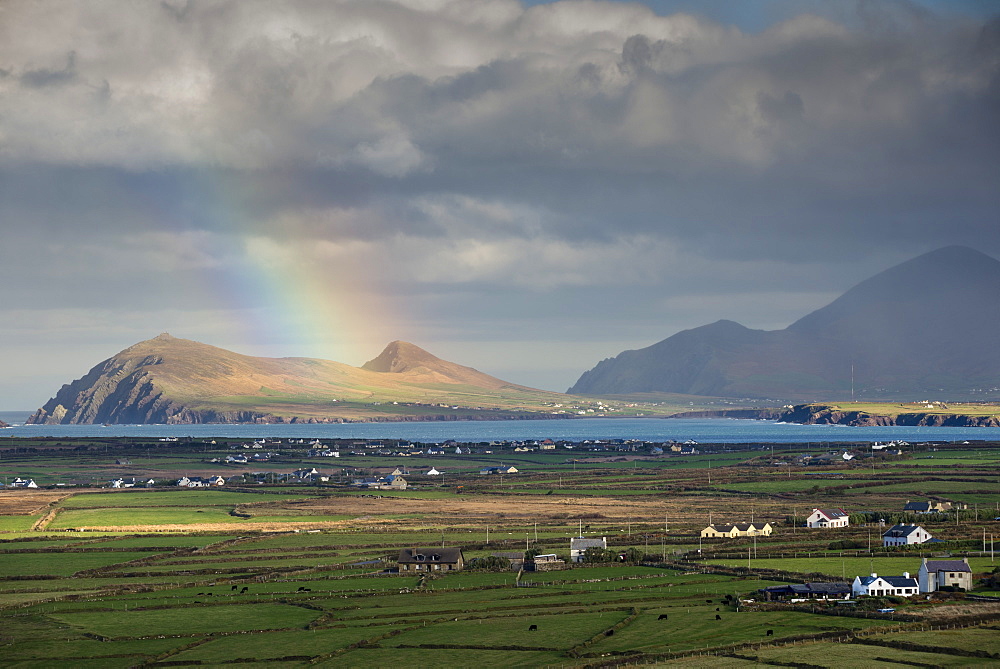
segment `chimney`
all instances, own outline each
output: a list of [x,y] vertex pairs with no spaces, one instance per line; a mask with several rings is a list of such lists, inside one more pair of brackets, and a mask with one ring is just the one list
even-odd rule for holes
[[910,576],[909,572],[903,572],[903,578],[909,579],[910,577]]
[[874,573],[874,572],[869,575],[873,578],[877,578],[877,573]]

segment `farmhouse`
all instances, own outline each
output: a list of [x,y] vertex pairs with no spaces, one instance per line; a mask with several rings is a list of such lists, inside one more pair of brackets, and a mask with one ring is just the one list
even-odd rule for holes
[[953,507],[952,502],[940,502],[928,500],[929,501],[915,502],[906,501],[903,510],[908,512],[921,514],[938,513],[950,511]]
[[464,566],[464,556],[461,548],[453,547],[416,547],[401,549],[397,561],[399,573],[441,571],[452,571],[461,570]]
[[921,593],[933,592],[944,587],[957,587],[969,590],[972,586],[972,573],[966,557],[960,560],[929,560],[924,557],[918,573],[919,588]]
[[496,466],[494,467],[488,467],[481,469],[479,473],[482,475],[501,474],[511,474],[519,472],[514,466]]
[[909,572],[904,572],[902,577],[879,577],[875,572],[866,577],[856,577],[852,585],[852,591],[855,596],[909,596],[918,594],[919,590],[917,579],[910,577]]
[[570,543],[570,556],[571,562],[578,563],[583,561],[585,551],[589,548],[594,548],[607,549],[607,544],[606,537],[596,538],[586,538],[581,536],[579,537],[572,537]]
[[814,508],[812,513],[806,520],[806,526],[812,528],[824,528],[845,527],[849,525],[849,516],[844,510],[839,508],[831,509],[822,509]]
[[23,479],[19,477],[11,481],[10,487],[27,488],[38,488],[37,484],[35,483],[33,479]]
[[442,472],[433,467],[424,474],[427,476],[438,476],[442,474]]
[[815,599],[834,599],[839,600],[850,599],[852,592],[851,584],[844,582],[836,582],[832,583],[822,582],[820,583],[788,584],[766,587],[760,590],[763,599],[767,601],[789,601],[794,602]]
[[883,534],[883,546],[896,546],[918,544],[926,542],[932,539],[932,536],[920,526],[911,524],[897,524]]
[[701,531],[702,538],[712,538],[746,536],[770,536],[773,530],[772,526],[768,523],[759,526],[753,523],[738,523],[730,525],[710,525]]

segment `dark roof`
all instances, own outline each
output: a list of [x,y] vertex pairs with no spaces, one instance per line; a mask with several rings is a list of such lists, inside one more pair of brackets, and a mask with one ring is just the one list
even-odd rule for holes
[[461,548],[453,547],[416,547],[401,549],[399,555],[398,562],[410,564],[439,563],[447,563],[456,564],[464,559]]
[[928,572],[948,571],[951,572],[972,572],[970,567],[964,560],[927,560],[926,564]]
[[927,531],[917,525],[901,524],[897,524],[883,534],[884,537],[904,537],[909,535],[918,530]]
[[909,502],[904,505],[904,510],[912,510],[917,511],[922,510],[926,511],[932,509],[931,502]]
[[835,582],[831,583],[821,582],[816,583],[790,584],[775,586],[770,586],[762,589],[763,591],[780,594],[825,594],[829,595],[840,594],[848,594],[852,592],[852,588],[850,584],[843,582]]
[[710,528],[717,532],[723,533],[727,533],[731,532],[735,525],[716,525],[712,524],[705,529]]
[[830,519],[833,519],[846,516],[848,515],[841,509],[815,509]]
[[571,537],[571,550],[584,550],[588,548],[606,548],[606,538],[599,539],[576,537]]
[[893,576],[882,577],[882,579],[887,582],[895,588],[910,587],[914,588],[918,587],[916,579],[912,577],[908,578],[900,576],[899,577]]

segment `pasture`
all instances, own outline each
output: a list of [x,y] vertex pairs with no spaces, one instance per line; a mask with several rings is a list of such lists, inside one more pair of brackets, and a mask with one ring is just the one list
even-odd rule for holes
[[[829,606],[814,608],[736,606],[735,602],[777,582],[773,570],[851,580],[857,575],[915,573],[923,555],[967,555],[978,578],[998,565],[982,549],[983,535],[1000,537],[991,509],[1000,503],[999,450],[962,445],[895,460],[814,468],[772,466],[761,448],[676,457],[588,456],[582,453],[508,453],[454,463],[446,481],[409,476],[412,488],[404,491],[362,491],[343,485],[349,474],[322,485],[253,485],[187,490],[167,486],[140,490],[71,489],[0,492],[0,640],[6,665],[118,666],[260,662],[272,667],[322,665],[349,667],[407,663],[422,666],[580,667],[617,660],[649,665],[750,666],[760,662],[879,666],[888,658],[934,666],[971,666],[962,649],[973,647],[1000,654],[993,639],[1000,616],[1000,601],[977,604],[981,620],[965,621],[955,600],[898,602],[899,612],[959,621],[952,630],[925,630],[920,623]],[[615,557],[631,548],[635,563],[568,564],[556,571],[465,571],[419,575],[392,573],[401,547],[459,546],[468,560],[497,553],[552,553],[569,560],[569,538],[582,533],[588,538],[605,538]],[[949,543],[888,552],[878,547],[881,528],[858,526],[823,531],[792,527],[788,518],[816,507],[898,514],[906,500],[931,496],[946,501],[969,501],[980,508],[926,520],[928,530]],[[128,445],[164,472],[193,473],[216,453],[202,442],[187,450],[173,445],[160,458],[155,445]],[[80,453],[64,445],[44,452],[54,472],[107,471],[105,453]],[[775,528],[771,537],[701,540],[697,533],[710,522],[744,522],[752,518]],[[335,463],[319,462],[312,466],[390,471],[399,461],[348,454]],[[517,476],[480,477],[477,469],[501,458],[523,470]],[[285,471],[306,463],[305,453],[282,455]],[[443,462],[427,457],[406,461],[412,472]],[[896,639],[935,649],[904,650],[883,645]],[[3,466],[17,469],[36,456],[20,452]],[[800,451],[784,444],[776,458]]]

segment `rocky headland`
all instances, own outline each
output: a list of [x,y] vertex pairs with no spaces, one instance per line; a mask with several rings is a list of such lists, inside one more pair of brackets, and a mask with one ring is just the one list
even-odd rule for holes
[[328,360],[301,358],[257,358],[164,334],[130,347],[93,367],[86,375],[64,386],[26,421],[30,424],[80,424],[319,423],[448,420],[490,420],[564,417],[547,412],[546,405],[564,401],[565,396],[509,383],[465,366],[438,358],[407,342],[391,342],[380,355],[360,368]]

